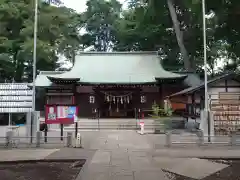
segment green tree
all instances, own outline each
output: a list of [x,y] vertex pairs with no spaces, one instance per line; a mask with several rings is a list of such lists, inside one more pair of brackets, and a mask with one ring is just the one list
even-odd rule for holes
[[[25,80],[31,81],[32,77],[32,63],[33,41],[34,7],[34,1],[28,0],[0,0],[0,23],[1,27],[0,32],[0,54],[8,55],[8,64],[11,63],[12,70],[2,68],[1,74],[10,74],[4,78],[10,79],[14,78],[18,82]],[[37,48],[37,70],[54,70],[56,67],[57,55],[62,54],[66,55],[71,54],[68,52],[73,52],[79,48],[80,41],[79,28],[81,25],[81,16],[72,10],[65,7],[59,7],[50,5],[49,2],[40,1],[39,4],[39,12]],[[2,66],[7,66],[2,64]]]
[[111,0],[107,1],[103,0],[88,0],[86,6],[87,4],[87,10],[83,14],[83,15],[85,22],[85,27],[87,32],[84,36],[85,43],[89,45],[90,46],[94,46],[95,50],[98,51],[106,51],[110,50],[115,42],[115,33],[114,35],[115,30],[113,25],[118,18],[119,18],[121,10],[121,4],[116,0]]
[[[202,9],[202,2],[199,0],[188,0],[184,1],[170,0],[161,1],[157,0],[131,0],[129,4],[129,9],[124,12],[122,18],[119,19],[115,25],[115,28],[117,32],[117,40],[115,46],[115,50],[158,50],[162,58],[164,67],[170,70],[184,70],[201,72],[203,64],[203,48]],[[236,59],[238,51],[238,36],[237,32],[239,31],[237,22],[233,26],[229,24],[236,21],[237,16],[231,17],[233,6],[238,7],[239,2],[235,0],[225,0],[220,3],[216,3],[216,1],[206,1],[207,12],[208,18],[206,19],[207,25],[207,58],[209,66],[209,71],[213,76],[215,73],[215,68],[217,61],[226,58]],[[234,31],[230,33],[231,27],[234,27]],[[231,21],[227,20],[230,16],[233,20]],[[228,27],[228,33],[226,30]],[[239,62],[234,60],[233,62]],[[236,67],[235,65],[230,67]]]

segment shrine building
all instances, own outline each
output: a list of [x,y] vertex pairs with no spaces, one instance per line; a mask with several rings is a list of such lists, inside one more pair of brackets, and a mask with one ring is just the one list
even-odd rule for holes
[[76,56],[74,65],[70,71],[63,72],[61,71],[41,71],[36,79],[37,92],[43,92],[45,98],[37,98],[37,110],[44,111],[44,105],[64,105],[69,106],[73,105],[78,107],[78,116],[81,117],[92,118],[97,111],[100,118],[131,118],[135,117],[137,111],[150,110],[154,102],[163,105],[163,101],[165,97],[193,85],[189,81],[192,75],[180,73],[174,73],[166,70],[162,67],[160,58],[156,52],[83,52]]

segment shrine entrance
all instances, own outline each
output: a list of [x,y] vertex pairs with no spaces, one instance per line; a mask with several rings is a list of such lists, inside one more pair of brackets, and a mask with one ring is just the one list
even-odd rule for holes
[[134,93],[130,91],[98,91],[98,93],[97,93],[99,98],[98,101],[100,116],[102,118],[134,118],[135,116],[135,109],[133,105],[134,105]]

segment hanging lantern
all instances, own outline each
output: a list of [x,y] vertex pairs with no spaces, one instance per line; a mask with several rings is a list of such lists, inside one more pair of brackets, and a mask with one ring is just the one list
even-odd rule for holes
[[129,101],[129,96],[127,96],[127,102],[129,105],[130,99]]
[[121,104],[123,104],[123,97],[121,97]]

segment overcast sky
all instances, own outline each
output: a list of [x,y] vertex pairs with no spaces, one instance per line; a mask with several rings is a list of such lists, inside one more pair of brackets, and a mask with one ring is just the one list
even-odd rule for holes
[[[86,1],[88,0],[63,0],[65,6],[69,7],[70,8],[74,9],[78,12],[83,12],[86,8]],[[119,0],[122,4],[127,0]]]

